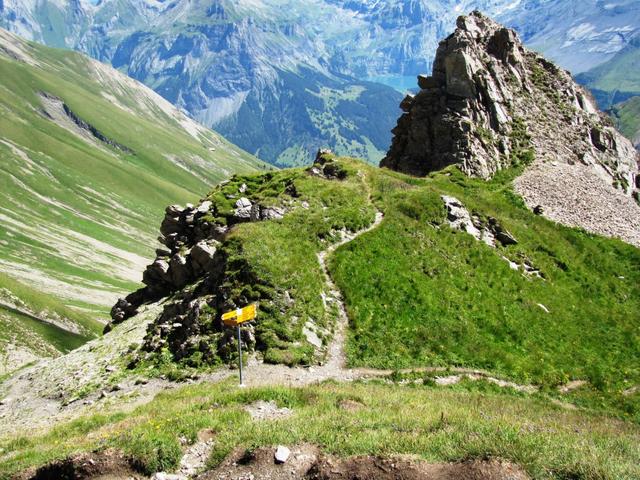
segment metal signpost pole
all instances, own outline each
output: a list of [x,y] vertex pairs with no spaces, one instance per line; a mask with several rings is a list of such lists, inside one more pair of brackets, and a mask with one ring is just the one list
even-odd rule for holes
[[239,363],[239,369],[240,387],[244,387],[243,378],[242,359],[241,338],[241,328],[239,324],[238,323],[237,328],[238,347]]

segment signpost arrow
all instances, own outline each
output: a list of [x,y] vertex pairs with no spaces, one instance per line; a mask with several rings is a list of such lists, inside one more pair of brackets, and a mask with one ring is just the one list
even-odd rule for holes
[[251,305],[231,311],[227,312],[222,315],[222,321],[227,326],[233,327],[235,326],[237,330],[238,349],[239,361],[239,372],[240,386],[244,388],[243,377],[242,357],[241,340],[241,325],[256,318],[257,310],[256,304],[251,304]]

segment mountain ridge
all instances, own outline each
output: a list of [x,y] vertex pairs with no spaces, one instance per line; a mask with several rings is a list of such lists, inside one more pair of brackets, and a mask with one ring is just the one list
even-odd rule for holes
[[611,120],[599,111],[591,95],[573,81],[569,73],[524,47],[514,31],[503,27],[477,11],[459,19],[456,32],[441,42],[437,52],[432,77],[419,77],[421,90],[414,96],[408,95],[402,103],[403,112],[395,129],[392,147],[380,166],[420,176],[455,163],[466,173],[488,179],[504,168],[524,166],[526,171],[515,182],[516,188],[531,209],[537,208],[556,221],[582,227],[593,232],[619,237],[640,246],[640,174],[638,168],[640,156],[631,143],[613,128]]
[[[338,0],[314,0],[308,3],[261,1],[170,2],[136,1],[99,3],[51,1],[29,4],[20,0],[7,1],[0,16],[6,26],[50,44],[78,49],[120,68],[151,87],[199,121],[218,130],[244,148],[279,166],[308,164],[318,147],[329,146],[338,154],[360,156],[377,164],[389,146],[387,133],[397,116],[397,93],[386,87],[367,83],[367,79],[391,85],[413,85],[408,79],[431,69],[434,49],[460,13],[477,7],[517,27],[535,45],[546,51],[550,50],[565,67],[576,56],[587,69],[607,60],[620,49],[637,30],[621,21],[636,13],[629,3],[610,10],[594,0],[578,10],[565,0],[541,1],[479,0],[462,2],[454,6],[445,1],[431,2],[425,0],[361,2]],[[608,32],[601,37],[592,34],[596,24]],[[568,13],[555,17],[549,13],[556,10]],[[298,107],[301,102],[314,106],[310,109]],[[556,41],[544,43],[551,34]],[[359,97],[354,91],[367,92]]]

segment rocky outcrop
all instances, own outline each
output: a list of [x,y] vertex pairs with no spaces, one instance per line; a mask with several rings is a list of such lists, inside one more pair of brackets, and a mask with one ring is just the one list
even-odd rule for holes
[[[476,212],[470,213],[464,205],[457,198],[442,194],[441,198],[444,202],[447,213],[447,223],[451,229],[462,231],[470,235],[478,241],[483,241],[488,247],[501,249],[501,258],[507,262],[512,270],[519,271],[528,276],[533,276],[544,279],[544,275],[538,268],[534,267],[531,261],[521,253],[511,253],[505,248],[519,243],[516,239],[496,218],[484,216]],[[508,256],[515,256],[515,260],[510,259]]]
[[[235,352],[234,331],[225,328],[220,318],[221,313],[254,303],[260,302],[262,312],[277,311],[292,298],[259,277],[243,255],[243,240],[232,234],[238,225],[249,222],[281,221],[292,208],[305,208],[305,202],[298,202],[294,178],[307,174],[301,172],[276,181],[273,174],[267,173],[258,177],[234,177],[215,188],[209,196],[196,205],[188,204],[184,207],[173,205],[166,208],[158,240],[164,245],[156,250],[156,259],[144,270],[143,279],[145,287],[118,301],[111,311],[112,323],[107,326],[106,331],[138,313],[142,305],[162,299],[162,311],[149,326],[140,350],[134,355],[132,366],[145,359],[151,359],[167,350],[176,361],[195,366],[205,363],[214,364],[222,359],[229,359]],[[272,343],[278,334],[248,324],[243,330],[243,341],[247,350],[266,347],[265,334]],[[334,163],[327,159],[325,166]]]
[[[631,144],[612,127],[607,117],[598,112],[590,95],[573,81],[569,74],[523,46],[515,32],[501,26],[478,12],[459,18],[457,31],[442,42],[437,51],[432,77],[420,76],[418,83],[421,89],[415,97],[407,96],[400,106],[404,111],[394,131],[393,145],[380,165],[411,174],[420,175],[456,163],[468,174],[490,179],[499,169],[511,166],[517,159],[515,154],[524,147],[530,148],[539,158],[598,165],[617,187],[628,193],[633,189],[638,159]],[[527,125],[523,133],[519,124]],[[524,146],[521,140],[529,140]]]
[[[112,323],[119,323],[135,315],[140,305],[169,295],[206,276],[216,277],[224,271],[226,260],[224,253],[219,251],[219,247],[231,228],[238,223],[282,219],[286,213],[286,208],[279,206],[267,206],[243,196],[234,202],[232,198],[225,199],[232,202],[233,208],[204,199],[197,207],[189,203],[183,208],[178,205],[172,205],[166,208],[158,239],[165,247],[156,250],[156,259],[144,270],[142,282],[147,286],[118,301],[111,310]],[[246,184],[237,190],[246,192]],[[110,330],[113,326],[108,324],[106,331]],[[226,194],[231,197],[235,195]]]
[[[637,178],[639,157],[632,144],[614,129],[609,118],[597,110],[590,94],[572,80],[571,75],[523,46],[515,32],[501,26],[478,12],[458,18],[456,32],[441,42],[436,55],[432,76],[419,76],[418,81],[420,91],[414,96],[407,96],[400,105],[404,112],[393,131],[393,144],[380,166],[419,176],[456,164],[468,175],[489,179],[498,171],[509,167],[557,163],[586,166],[607,185],[611,199],[638,194]],[[527,188],[520,191],[531,208],[538,207],[545,211],[554,210],[545,200],[544,195],[532,195],[530,181]],[[628,201],[622,201],[626,206],[625,217],[634,216],[634,206]],[[580,227],[589,228],[588,224],[577,222]],[[612,234],[625,238],[621,231]],[[592,199],[596,209],[598,199]],[[564,218],[554,218],[562,223]]]

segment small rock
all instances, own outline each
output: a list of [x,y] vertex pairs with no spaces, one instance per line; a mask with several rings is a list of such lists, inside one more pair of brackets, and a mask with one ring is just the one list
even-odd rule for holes
[[212,205],[212,202],[207,200],[208,201],[205,201],[198,206],[197,211],[198,213],[205,214],[209,211]]
[[117,367],[112,365],[108,365],[105,369],[106,372],[114,372],[118,370],[118,368]]
[[333,153],[331,149],[325,148],[321,148],[317,151],[316,155],[314,164],[315,163],[322,163],[323,161],[323,157],[326,155],[333,155]]
[[538,303],[537,305],[544,311],[547,313],[551,313],[550,312],[546,306],[542,304]]
[[243,183],[239,188],[239,192],[241,193],[245,193],[246,192],[248,188],[246,184]]
[[413,104],[414,97],[412,95],[408,94],[403,100],[400,105],[400,107],[404,112],[408,112],[410,111]]
[[418,75],[417,79],[418,81],[418,85],[421,89],[425,89],[434,88],[438,86],[436,81],[433,77],[426,75]]
[[245,197],[242,197],[236,201],[235,205],[238,209],[242,209],[251,207],[252,204],[250,200]]
[[186,476],[177,474],[171,474],[163,472],[159,472],[154,474],[151,478],[151,480],[186,480],[187,478]]
[[285,446],[280,445],[277,448],[274,456],[275,458],[276,463],[280,464],[285,463],[288,459],[291,453],[290,449]]

